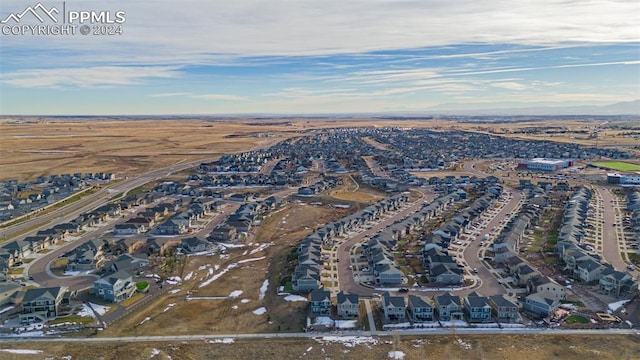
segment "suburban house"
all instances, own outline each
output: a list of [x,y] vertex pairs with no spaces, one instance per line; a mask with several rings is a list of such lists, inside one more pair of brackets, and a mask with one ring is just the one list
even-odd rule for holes
[[546,276],[536,276],[529,279],[527,283],[527,288],[529,293],[544,293],[549,298],[557,299],[562,300],[566,299],[566,294],[564,286],[560,285],[552,279]]
[[434,320],[434,308],[427,299],[426,300],[422,297],[415,295],[408,295],[408,311],[411,321],[416,322],[426,322]]
[[448,292],[442,295],[434,297],[435,303],[435,308],[438,315],[438,319],[441,321],[462,320],[463,318],[463,311],[460,300],[459,296],[452,296],[450,292]]
[[602,276],[599,281],[599,292],[611,296],[626,296],[631,297],[638,292],[638,284],[629,273],[617,271],[612,269],[607,269],[602,274]]
[[468,295],[464,299],[464,309],[466,317],[470,323],[486,323],[492,321],[492,308],[489,303],[489,298],[481,296],[474,291]]
[[59,287],[43,288],[30,289],[26,290],[22,302],[23,311],[20,315],[20,319],[22,323],[43,322],[55,318],[60,315],[60,311],[66,294],[68,297],[68,288],[64,286]]
[[519,321],[518,305],[513,302],[507,299],[502,295],[495,295],[490,297],[489,303],[493,310],[493,316],[497,322],[504,322],[511,323]]
[[111,275],[106,276],[94,282],[93,287],[93,294],[107,301],[115,303],[128,299],[135,293],[136,289],[135,283],[132,280],[132,276],[128,273],[123,271],[119,271]]
[[406,309],[405,305],[404,298],[400,296],[391,296],[389,292],[385,292],[382,297],[382,304],[385,320],[390,321],[404,321],[406,318]]
[[185,238],[181,240],[180,247],[187,253],[194,253],[206,251],[212,249],[212,244],[206,240],[195,237],[188,237],[190,238]]
[[557,310],[560,304],[559,300],[547,297],[544,293],[534,293],[525,297],[523,304],[523,309],[535,315],[542,317],[547,317]]
[[359,313],[359,296],[356,294],[351,294],[345,293],[341,291],[337,295],[337,313],[338,317],[345,319],[357,317]]
[[325,290],[323,288],[319,289],[315,289],[310,292],[310,312],[311,316],[327,316],[331,314],[331,295],[330,291]]

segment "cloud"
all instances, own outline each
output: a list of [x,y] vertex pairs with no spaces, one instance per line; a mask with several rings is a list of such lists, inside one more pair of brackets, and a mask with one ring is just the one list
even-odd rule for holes
[[30,70],[20,70],[0,75],[0,81],[4,84],[25,88],[56,88],[68,86],[85,88],[114,86],[135,84],[151,78],[175,78],[181,74],[179,66],[138,66],[134,67],[116,66],[100,66],[98,67],[70,68],[40,69]]
[[237,101],[243,101],[248,100],[244,97],[238,96],[237,95],[223,94],[199,94],[197,95],[191,95],[191,98],[197,99],[212,100],[216,100]]
[[528,86],[524,84],[515,82],[493,82],[495,83],[491,83],[491,86],[498,88],[510,90],[515,90],[520,91],[524,90],[528,88]]
[[[590,43],[624,43],[640,41],[637,23],[640,3],[633,1],[594,0],[587,2],[579,0],[542,0],[517,3],[498,0],[474,1],[470,0],[450,1],[435,0],[411,1],[358,0],[354,1],[330,0],[315,2],[277,0],[267,1],[223,1],[187,0],[178,2],[171,0],[154,1],[152,11],[146,2],[114,1],[99,5],[101,9],[125,10],[126,18],[122,35],[113,37],[96,37],[3,36],[2,51],[5,59],[22,49],[42,49],[41,55],[54,62],[79,63],[84,66],[102,62],[126,64],[218,64],[255,56],[303,56],[349,54],[479,43],[532,45],[553,47]],[[24,0],[3,0],[2,14],[24,9]],[[505,54],[469,54],[474,58],[491,58]]]

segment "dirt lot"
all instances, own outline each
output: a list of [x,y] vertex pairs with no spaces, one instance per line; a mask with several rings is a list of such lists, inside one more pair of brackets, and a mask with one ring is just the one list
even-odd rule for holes
[[[62,359],[66,356],[73,359],[128,359],[132,360],[153,358],[161,360],[174,359],[186,360],[193,359],[360,359],[389,359],[391,350],[404,355],[404,359],[439,359],[544,360],[551,359],[574,360],[592,359],[603,360],[628,360],[640,359],[640,338],[636,336],[536,336],[518,335],[496,336],[465,336],[447,335],[447,336],[360,338],[360,344],[354,345],[320,339],[270,339],[226,341],[220,340],[182,342],[178,341],[105,344],[101,343],[13,343],[0,345],[0,359]],[[35,355],[13,354],[5,351],[9,349],[33,349],[43,351]]]
[[[287,256],[293,247],[317,225],[337,219],[349,213],[346,209],[336,209],[326,206],[312,206],[304,204],[289,205],[267,217],[257,232],[255,241],[241,248],[229,249],[223,254],[188,257],[181,277],[184,281],[171,292],[156,299],[140,311],[135,312],[108,327],[100,336],[168,335],[173,334],[262,332],[285,331],[300,331],[305,323],[307,302],[288,302],[275,294],[287,264]],[[261,290],[265,279],[269,280],[267,293]],[[254,314],[256,310],[263,307],[267,309],[264,315]]]

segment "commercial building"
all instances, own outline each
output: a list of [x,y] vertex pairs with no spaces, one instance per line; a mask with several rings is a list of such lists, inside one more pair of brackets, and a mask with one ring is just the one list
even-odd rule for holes
[[557,171],[561,169],[566,168],[573,166],[573,161],[571,160],[556,159],[540,158],[533,158],[535,159],[521,161],[518,165],[518,170],[541,171]]
[[640,175],[628,174],[608,173],[607,178],[608,183],[612,184],[629,185],[640,185]]

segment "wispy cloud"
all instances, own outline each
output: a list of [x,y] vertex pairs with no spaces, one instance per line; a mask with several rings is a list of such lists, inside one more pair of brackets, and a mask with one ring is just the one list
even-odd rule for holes
[[86,88],[125,85],[135,84],[151,78],[173,78],[177,77],[181,74],[179,66],[140,66],[134,67],[112,66],[101,66],[99,67],[71,68],[39,69],[33,70],[20,70],[0,75],[0,80],[2,83],[18,87],[29,88],[57,88],[67,86]]
[[158,93],[149,95],[149,97],[156,98],[181,97],[186,97],[194,99],[211,100],[238,101],[245,101],[248,99],[245,97],[236,95],[228,94],[196,94],[188,92],[175,92],[173,93]]
[[491,83],[491,86],[498,88],[510,90],[514,90],[521,91],[526,89],[530,87],[526,85],[521,83],[513,82],[493,82],[495,83]]

